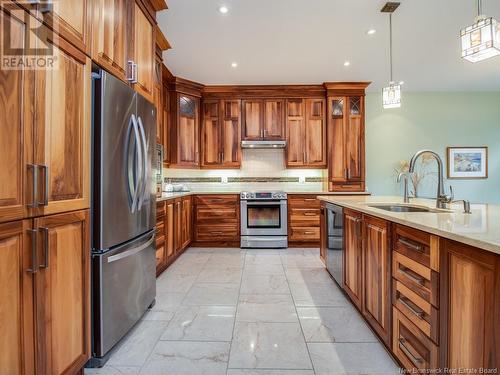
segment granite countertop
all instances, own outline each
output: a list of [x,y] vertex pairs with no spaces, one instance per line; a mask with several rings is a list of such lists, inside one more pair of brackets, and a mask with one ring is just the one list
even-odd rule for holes
[[[401,196],[319,196],[318,199],[393,222],[415,228],[433,234],[492,252],[500,255],[500,205],[482,204],[471,204],[472,214],[463,214],[463,204],[455,204],[448,210],[442,210],[430,213],[407,212],[403,213],[392,212],[368,206],[379,203],[404,203]],[[410,205],[416,205],[435,208],[435,200],[415,198],[410,200]]]
[[[215,194],[219,195],[224,194],[239,194],[242,192],[242,188],[234,189],[229,188],[227,189],[222,189],[218,189],[210,190],[197,190],[193,191],[173,192],[163,192],[161,197],[157,197],[157,202],[173,199],[185,196],[194,195],[206,195]],[[294,191],[293,189],[289,190],[285,189],[288,194],[318,195],[335,195],[339,196],[354,195],[369,195],[369,192],[340,192],[318,191]]]

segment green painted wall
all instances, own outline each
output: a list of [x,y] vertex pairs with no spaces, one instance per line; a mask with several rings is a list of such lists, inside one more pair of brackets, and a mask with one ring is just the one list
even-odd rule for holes
[[[402,190],[395,180],[396,173],[393,169],[398,165],[400,160],[409,160],[416,151],[425,148],[438,152],[446,163],[446,146],[488,146],[489,178],[481,180],[445,180],[446,190],[449,184],[453,185],[456,199],[466,198],[476,203],[491,203],[500,204],[500,92],[432,92],[404,93],[402,108],[385,110],[382,106],[381,93],[368,93],[366,99],[366,167],[367,189],[376,195],[386,195],[401,194]],[[420,195],[435,196],[436,186],[436,177],[431,175],[427,178],[419,192]],[[430,170],[437,170],[433,164]]]

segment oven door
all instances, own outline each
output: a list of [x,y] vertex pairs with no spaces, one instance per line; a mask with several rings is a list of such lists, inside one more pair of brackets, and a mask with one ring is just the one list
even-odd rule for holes
[[263,201],[241,200],[241,236],[287,236],[287,200],[275,200]]

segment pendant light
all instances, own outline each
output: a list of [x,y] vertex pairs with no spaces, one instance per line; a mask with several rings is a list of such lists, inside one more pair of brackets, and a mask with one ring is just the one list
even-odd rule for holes
[[499,55],[500,55],[500,24],[492,17],[486,17],[482,12],[482,0],[477,0],[477,16],[474,24],[463,29],[460,32],[462,48],[462,58],[474,63]]
[[394,82],[393,77],[393,65],[392,42],[392,13],[397,9],[400,4],[399,2],[389,2],[384,5],[381,11],[383,13],[389,13],[390,40],[390,79],[389,86],[383,88],[383,105],[384,109],[397,108],[401,106],[401,85]]

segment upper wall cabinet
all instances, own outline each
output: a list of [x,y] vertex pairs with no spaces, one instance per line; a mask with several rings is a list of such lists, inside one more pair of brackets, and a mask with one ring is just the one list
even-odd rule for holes
[[[36,27],[39,38],[45,39],[44,44],[53,46],[53,53],[57,58],[58,68],[51,70],[39,70],[32,72],[25,70],[0,70],[0,106],[2,110],[0,116],[6,116],[2,121],[2,126],[8,127],[0,132],[0,143],[4,151],[1,163],[0,174],[2,178],[2,188],[0,188],[0,221],[8,221],[26,217],[73,210],[89,207],[90,187],[89,165],[90,161],[90,59],[74,46],[56,34],[51,34],[46,27]],[[26,31],[35,27],[36,21],[31,16],[20,19],[1,11],[2,21],[11,26],[9,31],[22,45]]]
[[248,99],[242,101],[242,109],[243,113],[242,120],[242,140],[284,140],[285,136],[284,115],[285,117],[285,101],[282,99]]
[[130,1],[126,0],[93,0],[92,31],[92,58],[99,64],[119,78],[126,82],[127,79],[127,53],[129,42],[127,27],[127,19]]
[[203,113],[201,147],[202,158],[201,163],[201,167],[214,168],[239,168],[241,163],[241,150],[240,141],[241,117],[240,112],[241,104],[241,100],[208,100],[203,103]]
[[133,76],[132,81],[135,85],[136,90],[152,102],[153,102],[155,53],[155,25],[154,21],[147,12],[142,7],[141,3],[136,2],[134,6],[133,16],[134,31],[133,42],[133,52],[130,56],[132,63]]
[[326,151],[325,100],[321,98],[316,99],[291,99],[287,100],[287,112],[286,131],[287,147],[286,151],[287,167],[291,168],[298,167],[322,168],[326,167]]
[[357,84],[326,84],[328,92],[328,151],[329,185],[330,191],[365,191],[365,164],[364,93],[367,83],[359,83]]

